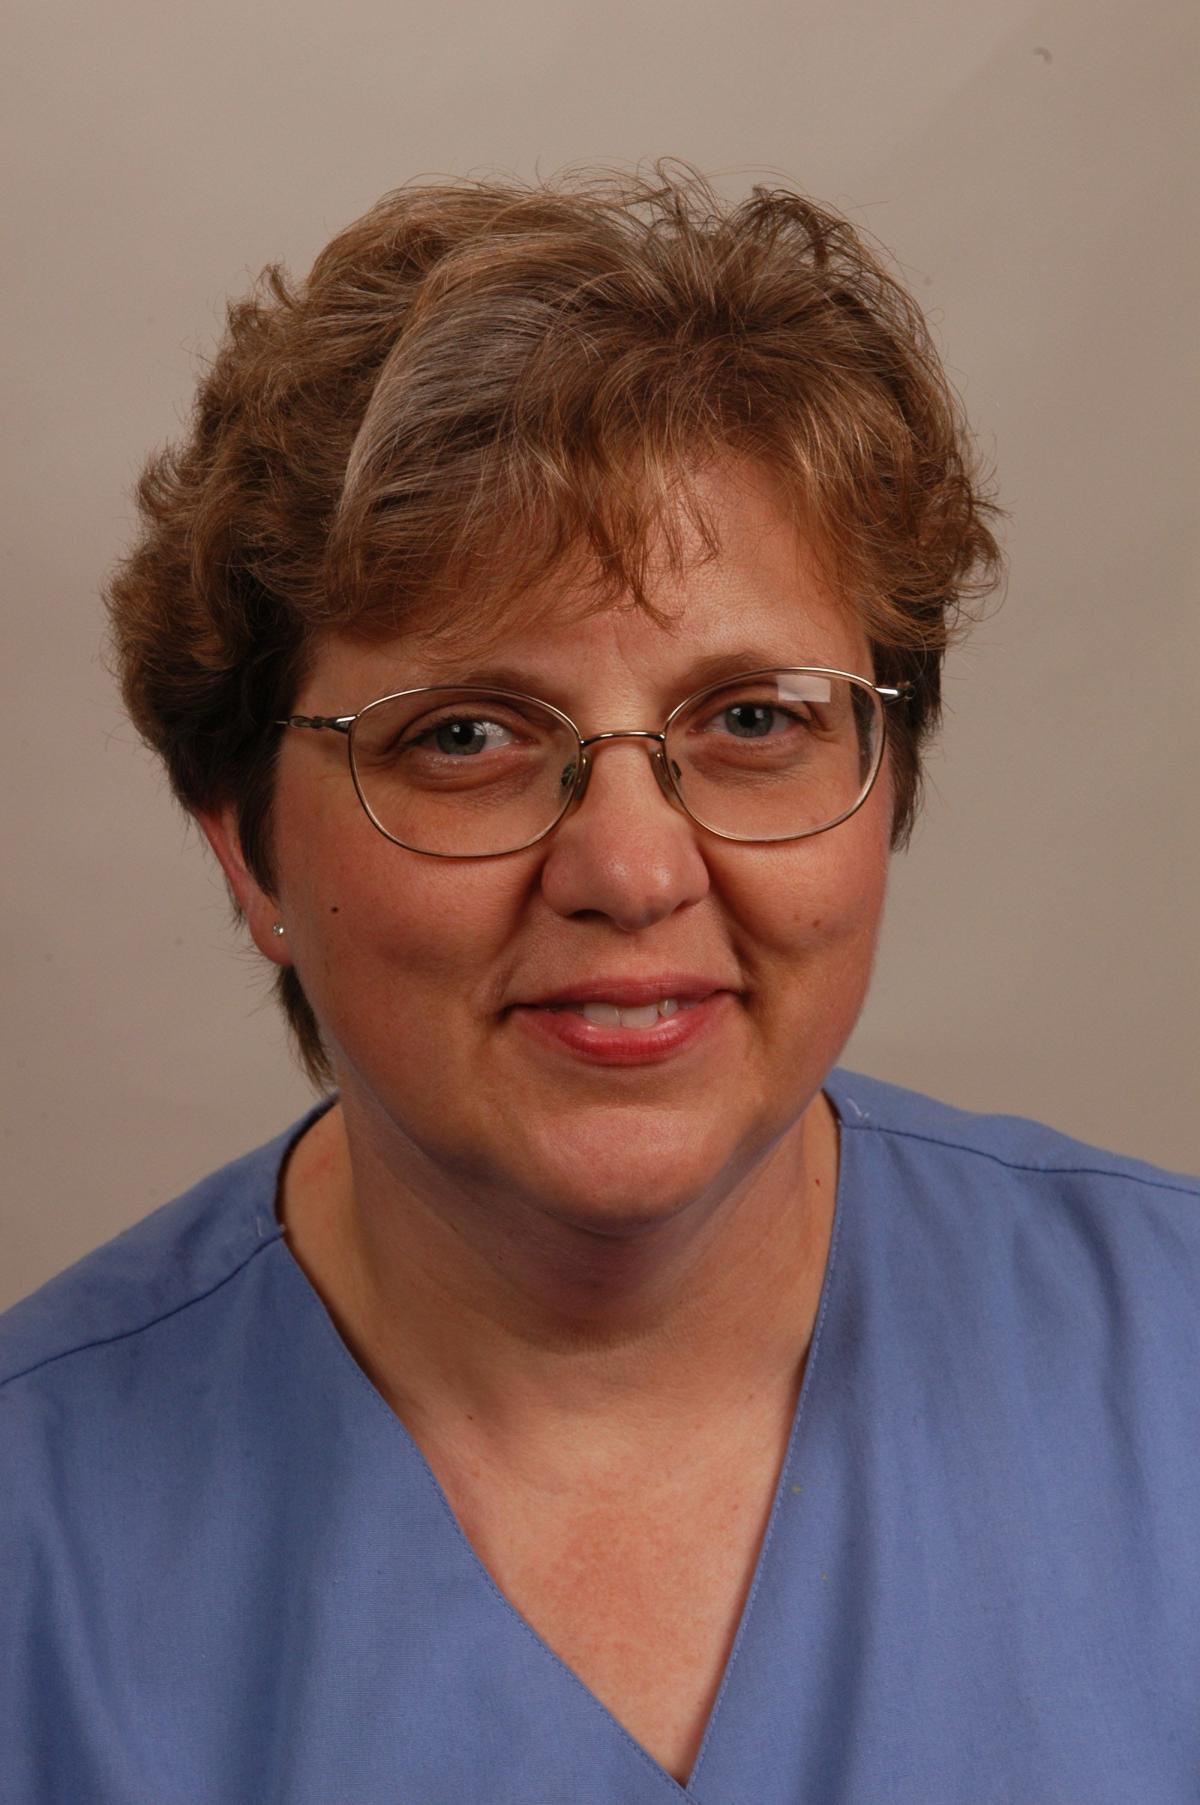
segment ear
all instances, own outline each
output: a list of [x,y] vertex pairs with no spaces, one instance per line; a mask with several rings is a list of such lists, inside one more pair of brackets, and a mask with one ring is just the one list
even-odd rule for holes
[[278,901],[262,889],[247,865],[243,855],[234,806],[228,804],[216,809],[199,813],[196,818],[221,866],[231,891],[244,916],[257,949],[272,962],[282,966],[290,965],[292,961],[283,938],[273,932],[273,926],[279,919]]

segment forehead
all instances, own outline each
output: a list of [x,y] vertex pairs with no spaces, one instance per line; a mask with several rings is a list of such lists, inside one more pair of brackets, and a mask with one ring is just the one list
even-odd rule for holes
[[391,690],[445,682],[473,682],[532,691],[567,706],[609,689],[670,701],[732,673],[765,666],[816,664],[870,675],[868,641],[855,607],[836,590],[814,539],[796,526],[766,479],[737,469],[715,473],[697,485],[714,540],[706,547],[693,532],[679,563],[653,567],[647,589],[656,619],[625,595],[605,595],[592,571],[564,566],[520,596],[467,597],[435,624],[368,637],[334,633],[316,644],[305,702],[320,710],[356,708]]

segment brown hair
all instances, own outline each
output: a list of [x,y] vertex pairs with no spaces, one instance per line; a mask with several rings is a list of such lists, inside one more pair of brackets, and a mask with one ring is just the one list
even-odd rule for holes
[[[595,609],[624,597],[659,620],[649,593],[654,558],[680,566],[688,521],[711,553],[718,546],[688,476],[722,450],[751,457],[771,471],[864,622],[880,682],[913,684],[912,700],[889,712],[897,846],[907,840],[917,807],[921,748],[940,714],[940,662],[964,601],[993,587],[1000,559],[965,423],[916,305],[848,222],[795,193],[759,187],[731,206],[688,167],[657,165],[653,180],[602,174],[525,187],[514,183],[413,184],[391,193],[326,247],[302,285],[270,265],[250,298],[229,305],[227,333],[200,387],[188,436],[150,459],[138,487],[143,533],[109,584],[108,603],[123,696],[137,729],[164,760],[175,795],[187,811],[233,804],[246,861],[264,890],[274,891],[269,814],[279,718],[290,711],[315,639],[325,630],[454,632],[476,639],[529,619],[536,585],[568,561]],[[333,1077],[318,1026],[293,967],[276,982],[305,1069],[319,1086]]]

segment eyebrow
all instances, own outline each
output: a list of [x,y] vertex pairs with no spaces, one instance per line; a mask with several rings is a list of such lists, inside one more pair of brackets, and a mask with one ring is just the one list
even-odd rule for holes
[[[684,697],[730,677],[761,669],[800,668],[811,662],[803,657],[781,658],[778,654],[759,645],[744,645],[724,651],[701,655],[685,666],[671,690]],[[429,684],[454,686],[467,685],[515,691],[535,696],[563,707],[561,694],[530,671],[504,664],[469,665],[457,660],[452,667],[432,668],[425,681]]]

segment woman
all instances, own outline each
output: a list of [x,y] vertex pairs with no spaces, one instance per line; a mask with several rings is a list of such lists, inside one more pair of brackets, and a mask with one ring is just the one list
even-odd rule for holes
[[210,842],[324,1099],[304,1120],[67,1272],[6,1318],[10,1670],[2,1694],[5,1797],[23,1801],[548,1803],[1171,1800],[1195,1796],[1197,1736],[1195,1186],[1017,1121],[970,1116],[834,1068],[865,997],[892,849],[909,833],[954,610],[993,580],[997,557],[964,428],[915,308],[845,223],[786,192],[727,208],[694,179],[534,188],[469,184],[401,189],[331,243],[299,289],[276,271],[231,317],[186,441],[150,464],[140,489],[145,531],[110,590],[126,702]]

